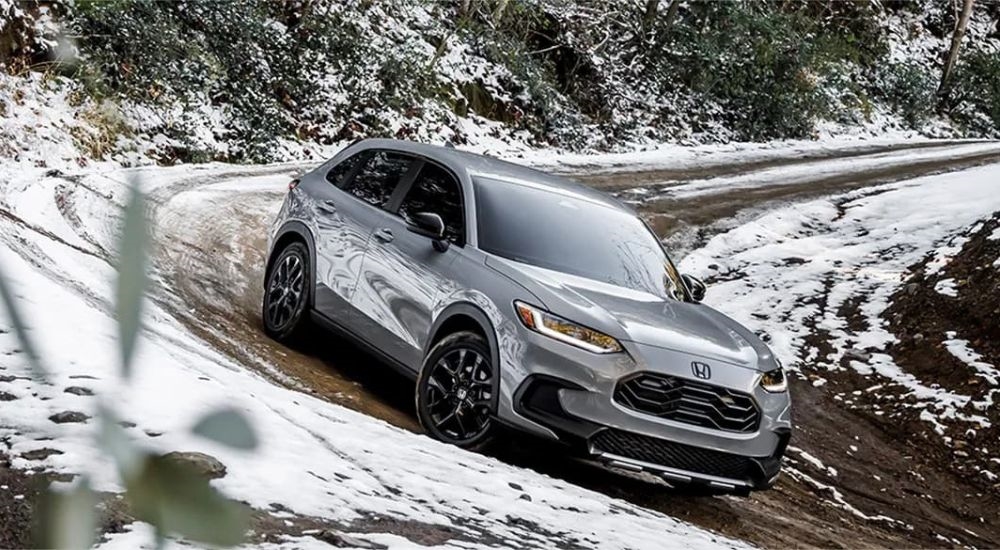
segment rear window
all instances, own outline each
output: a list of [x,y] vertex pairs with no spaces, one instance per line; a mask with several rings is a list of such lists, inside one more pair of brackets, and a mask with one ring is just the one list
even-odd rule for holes
[[350,181],[345,190],[362,200],[374,206],[381,208],[385,207],[398,184],[409,169],[414,159],[409,156],[393,152],[383,151],[377,151],[372,153],[355,177]]
[[326,179],[338,188],[343,188],[347,182],[347,180],[353,170],[367,158],[369,151],[362,151],[351,156],[337,164],[327,172]]

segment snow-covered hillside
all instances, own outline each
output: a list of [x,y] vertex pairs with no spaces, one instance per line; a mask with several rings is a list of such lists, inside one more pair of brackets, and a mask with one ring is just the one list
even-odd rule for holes
[[69,97],[76,130],[68,136],[92,159],[136,154],[162,162],[220,160],[283,161],[326,157],[332,145],[359,137],[389,136],[441,143],[446,141],[495,152],[542,147],[586,152],[656,147],[660,144],[911,134],[938,137],[987,137],[997,135],[999,92],[993,83],[1000,73],[1000,11],[990,2],[976,2],[956,70],[954,101],[941,104],[935,94],[957,14],[942,3],[834,2],[573,2],[542,0],[380,1],[225,0],[216,2],[134,3],[37,1],[0,3],[0,35],[11,39],[0,46],[0,116],[20,109],[24,101],[14,89],[23,88],[30,99],[42,74],[53,97]]

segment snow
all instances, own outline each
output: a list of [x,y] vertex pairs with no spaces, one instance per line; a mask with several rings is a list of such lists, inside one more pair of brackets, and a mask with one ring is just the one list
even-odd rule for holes
[[929,162],[989,152],[1000,152],[1000,143],[979,143],[967,145],[885,152],[846,159],[836,159],[763,169],[733,176],[715,177],[671,188],[669,182],[665,182],[661,192],[645,198],[649,200],[666,198],[681,199],[736,190],[748,190],[766,185],[793,185],[809,182],[813,183],[823,178],[841,177],[870,172],[894,166],[912,165],[918,162]]
[[[780,140],[762,143],[735,143],[700,145],[658,144],[630,152],[610,153],[600,155],[540,150],[512,152],[507,156],[516,156],[524,162],[546,169],[577,171],[583,169],[597,167],[624,172],[636,172],[661,169],[682,171],[689,169],[705,169],[737,163],[752,164],[787,159],[851,154],[856,155],[873,148],[906,145],[915,149],[883,152],[866,161],[875,166],[880,166],[900,160],[900,155],[908,155],[910,160],[930,160],[934,158],[949,158],[943,142],[905,136],[884,135],[879,137],[834,136],[815,140]],[[968,147],[968,153],[996,150],[998,145],[971,141],[963,147]],[[846,161],[839,168],[852,164]]]
[[984,362],[982,356],[974,351],[967,340],[956,338],[956,333],[949,330],[946,334],[947,339],[943,343],[948,352],[972,369],[975,373],[986,381],[992,386],[1000,386],[1000,371],[994,366],[988,363]]
[[934,289],[936,292],[945,296],[954,298],[958,296],[958,292],[954,278],[941,279],[936,283]]
[[802,449],[794,446],[789,446],[788,450],[797,454],[805,461],[817,469],[826,473],[831,477],[835,477],[839,474],[835,468],[827,466],[816,457]]
[[[865,189],[777,209],[717,236],[681,261],[681,270],[710,281],[706,301],[767,338],[771,347],[790,371],[815,373],[849,368],[876,381],[890,382],[915,400],[921,417],[929,422],[966,422],[981,427],[989,426],[989,420],[975,412],[988,406],[990,401],[975,401],[968,395],[925,382],[896,365],[885,349],[896,340],[881,320],[890,298],[909,274],[909,267],[919,262],[929,250],[937,250],[937,258],[952,254],[968,233],[968,227],[1000,208],[1000,167],[992,165],[949,174],[930,176]],[[824,355],[807,344],[807,337],[817,331],[827,334],[833,351]],[[856,302],[853,324],[840,312]],[[856,354],[845,355],[848,350],[867,350],[863,360]],[[850,326],[859,322],[864,328],[857,331]]]
[[898,525],[901,529],[912,530],[912,526],[890,517],[881,514],[875,515],[866,514],[845,500],[842,492],[835,487],[831,485],[823,483],[795,468],[786,468],[785,470],[789,476],[810,486],[822,495],[829,495],[830,498],[822,499],[831,506],[844,510],[853,515],[866,521],[878,521]]
[[[458,541],[451,541],[443,545],[428,545],[416,544],[401,536],[384,533],[372,534],[361,534],[349,533],[346,541],[349,545],[340,547],[345,548],[384,547],[388,550],[441,550],[453,548],[475,548],[479,545]],[[124,532],[106,535],[106,539],[95,546],[95,550],[157,550],[154,540],[154,532],[151,526],[140,521],[126,526]],[[333,546],[312,536],[306,535],[296,537],[284,535],[280,543],[265,543],[253,545],[244,545],[239,548],[254,548],[260,550],[328,550]],[[168,540],[161,550],[174,550],[191,547],[190,543],[173,541]],[[355,546],[349,544],[356,541],[359,545]]]
[[[45,175],[43,170],[8,170],[11,179],[2,187],[4,207],[16,217],[0,217],[0,265],[22,307],[30,330],[50,372],[50,385],[20,377],[0,387],[18,398],[5,404],[0,436],[9,442],[15,468],[42,466],[55,472],[91,475],[97,490],[119,491],[114,470],[93,446],[95,420],[80,424],[55,424],[48,417],[60,411],[79,411],[94,417],[98,398],[114,405],[121,418],[139,425],[126,431],[143,446],[154,451],[202,451],[216,457],[229,468],[226,477],[212,482],[228,495],[262,509],[277,503],[296,513],[347,523],[371,514],[448,526],[473,541],[488,533],[516,547],[548,547],[566,540],[585,548],[739,547],[743,544],[713,534],[676,519],[482,456],[456,449],[342,407],[274,384],[195,337],[157,303],[149,302],[136,357],[136,371],[129,386],[118,383],[116,333],[111,304],[111,263],[126,180],[138,175],[151,193],[184,178],[217,178],[234,167],[213,165],[165,169],[89,170],[78,175],[73,202],[59,202],[67,179]],[[263,444],[254,454],[233,450],[190,435],[189,430],[201,414],[223,405],[234,407],[249,416]],[[0,332],[0,367],[5,374],[28,377],[26,361],[11,330]],[[286,168],[277,167],[251,185],[281,187],[287,182]],[[40,462],[25,461],[21,454],[45,446],[63,451]],[[135,547],[140,534],[112,536],[109,547]],[[63,391],[70,385],[90,387],[99,397],[76,396]],[[396,547],[408,547],[389,535],[371,538]],[[4,310],[0,327],[10,326]]]

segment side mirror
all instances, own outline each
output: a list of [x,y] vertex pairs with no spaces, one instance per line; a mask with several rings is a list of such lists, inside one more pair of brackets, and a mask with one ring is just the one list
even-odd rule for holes
[[445,226],[441,217],[437,214],[429,212],[418,212],[409,217],[407,221],[407,228],[410,232],[433,239],[434,248],[440,252],[444,252],[448,247],[448,241],[444,238],[445,230]]
[[690,275],[685,274],[681,276],[685,284],[688,288],[694,302],[699,303],[704,299],[707,288],[706,284],[698,278]]

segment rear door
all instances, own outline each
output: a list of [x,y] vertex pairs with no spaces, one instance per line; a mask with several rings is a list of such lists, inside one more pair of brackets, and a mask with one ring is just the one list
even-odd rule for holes
[[381,219],[393,193],[410,172],[418,168],[411,156],[383,150],[364,150],[335,166],[325,175],[329,184],[317,198],[317,279],[316,310],[351,329],[354,318],[350,305],[369,239],[375,226]]
[[[432,324],[434,307],[443,294],[457,288],[450,273],[451,266],[465,244],[465,215],[460,183],[448,170],[430,161],[423,161],[418,174],[413,181],[406,182],[369,241],[352,304],[370,322],[368,332],[376,339],[374,343],[397,360],[415,370],[419,368],[423,357],[423,348]],[[444,252],[435,251],[432,239],[407,231],[407,219],[419,212],[437,213],[445,223],[445,235],[451,246]]]

